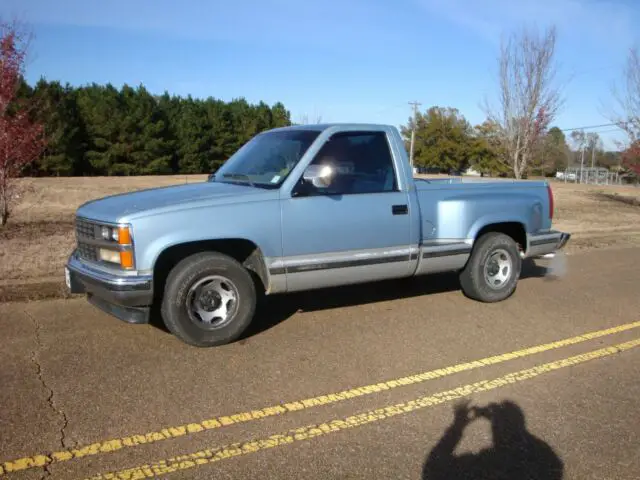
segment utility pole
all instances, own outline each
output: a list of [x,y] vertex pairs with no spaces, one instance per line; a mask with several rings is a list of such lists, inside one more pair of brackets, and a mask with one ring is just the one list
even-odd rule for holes
[[582,185],[583,181],[583,176],[584,160],[585,146],[583,143],[582,147],[581,158],[580,177],[580,182]]
[[594,171],[596,143],[594,141],[593,144],[591,154],[591,169],[589,172],[588,179],[592,174],[594,178],[593,180],[595,184],[599,183],[598,182],[598,173]]
[[416,101],[411,102],[407,102],[413,107],[413,122],[411,135],[410,150],[410,165],[413,174],[413,158],[414,152],[415,134],[417,119],[417,108],[422,104]]

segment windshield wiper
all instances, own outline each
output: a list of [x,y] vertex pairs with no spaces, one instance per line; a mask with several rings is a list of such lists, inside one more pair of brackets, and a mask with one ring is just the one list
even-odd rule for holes
[[245,174],[235,173],[225,173],[224,175],[223,173],[223,178],[232,178],[243,179],[247,181],[251,187],[255,187],[255,184],[254,184],[249,176]]

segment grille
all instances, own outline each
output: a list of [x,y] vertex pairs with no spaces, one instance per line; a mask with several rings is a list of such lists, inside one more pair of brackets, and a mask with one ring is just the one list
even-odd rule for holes
[[87,221],[83,219],[77,218],[76,221],[76,232],[78,239],[83,238],[81,237],[95,239],[96,237],[96,227],[97,225],[91,222]]
[[94,261],[94,262],[98,260],[96,247],[92,245],[87,244],[83,242],[78,242],[77,247],[77,252],[81,258],[90,261]]
[[94,262],[98,260],[96,246],[95,246],[83,241],[83,239],[96,239],[96,224],[76,217],[77,254],[82,258],[88,261],[92,261]]

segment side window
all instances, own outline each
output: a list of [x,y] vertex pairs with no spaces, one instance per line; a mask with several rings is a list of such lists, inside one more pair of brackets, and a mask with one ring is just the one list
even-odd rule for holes
[[334,174],[329,185],[325,187],[318,187],[307,185],[302,186],[309,194],[334,195],[370,193],[379,193],[397,191],[397,181],[393,161],[385,132],[346,132],[333,135],[323,146],[310,165],[328,165],[332,167]]

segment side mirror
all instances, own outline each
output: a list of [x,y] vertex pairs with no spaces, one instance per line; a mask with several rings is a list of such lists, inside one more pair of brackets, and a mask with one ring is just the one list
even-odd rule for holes
[[306,182],[311,183],[314,187],[321,188],[326,187],[330,185],[335,173],[333,167],[326,165],[311,165],[304,171],[303,178]]
[[219,166],[215,167],[213,167],[210,171],[208,175],[207,181],[212,181],[215,175],[215,174],[219,168]]

